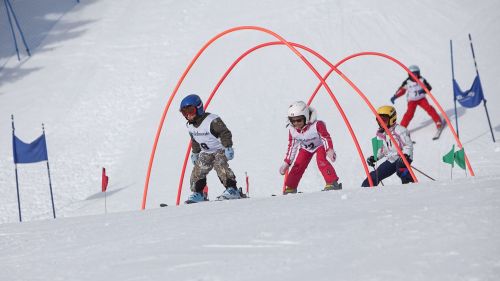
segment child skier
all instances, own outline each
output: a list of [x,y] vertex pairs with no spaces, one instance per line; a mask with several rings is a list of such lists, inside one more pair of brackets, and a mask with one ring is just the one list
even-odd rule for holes
[[214,167],[220,180],[226,189],[217,199],[240,199],[240,194],[236,187],[237,182],[234,174],[228,164],[228,160],[233,159],[234,153],[231,133],[219,116],[204,111],[203,104],[199,96],[193,94],[185,97],[180,104],[180,111],[187,120],[187,126],[192,142],[192,147],[191,160],[194,165],[191,175],[190,182],[190,188],[192,192],[188,199],[185,203],[195,203],[209,200],[203,196],[203,190],[206,185],[206,176]]
[[[297,187],[301,178],[314,154],[316,154],[317,164],[325,180],[326,184],[323,190],[338,190],[342,188],[342,185],[338,183],[338,177],[334,168],[327,158],[333,163],[336,159],[336,154],[334,150],[331,138],[327,130],[324,122],[316,119],[316,112],[313,108],[308,106],[302,101],[298,101],[289,106],[288,113],[288,117],[290,124],[288,149],[283,164],[279,170],[280,174],[284,175],[293,161],[293,165],[286,180],[286,186],[284,194],[297,193]],[[296,158],[295,157],[298,149],[298,154]]]
[[[439,132],[442,128],[442,121],[440,117],[434,108],[430,105],[425,96],[426,92],[410,75],[407,79],[405,79],[400,87],[390,100],[393,105],[396,99],[406,93],[407,97],[408,105],[407,110],[400,124],[402,126],[407,128],[414,115],[417,106],[422,107],[431,117],[435,124]],[[430,91],[432,88],[425,78],[421,77],[419,67],[415,65],[410,65],[409,69],[427,88]]]
[[[383,144],[377,152],[377,160],[372,155],[366,159],[369,166],[374,167],[376,162],[385,156],[386,160],[381,165],[369,174],[375,186],[377,186],[379,182],[395,173],[399,176],[403,184],[414,182],[402,159],[400,157],[395,146],[393,146],[390,138],[380,124],[376,134],[377,139],[383,141]],[[397,114],[395,108],[392,106],[382,106],[377,109],[377,113],[383,120],[397,142],[408,162],[411,163],[413,156],[413,143],[407,129],[401,125],[397,124]],[[363,187],[369,187],[369,182],[367,177],[362,184]]]

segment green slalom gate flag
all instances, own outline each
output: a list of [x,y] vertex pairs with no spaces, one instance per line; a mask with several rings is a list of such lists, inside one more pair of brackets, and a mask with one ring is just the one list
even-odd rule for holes
[[454,166],[455,158],[454,149],[455,145],[453,145],[451,150],[445,155],[442,158],[443,162],[450,164],[453,168]]
[[373,153],[374,158],[377,162],[378,158],[378,151],[383,145],[383,141],[381,140],[376,137],[375,137],[371,139],[372,143]]
[[454,153],[454,160],[457,165],[461,168],[465,170],[466,169],[465,164],[465,156],[464,149],[462,148]]

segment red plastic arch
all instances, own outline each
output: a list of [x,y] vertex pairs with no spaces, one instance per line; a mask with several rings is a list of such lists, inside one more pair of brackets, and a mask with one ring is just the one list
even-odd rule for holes
[[[464,148],[451,122],[440,104],[434,96],[420,80],[403,64],[398,60],[388,55],[382,53],[374,52],[361,52],[348,56],[336,63],[335,67],[339,67],[341,65],[345,62],[353,58],[363,56],[377,56],[385,58],[390,60],[394,62],[400,66],[426,91],[427,95],[431,97],[432,100],[437,107],[441,114],[443,116],[455,139],[456,143],[460,149]],[[475,176],[475,175],[464,149],[465,160],[471,176]],[[311,98],[313,99],[317,92],[321,88],[322,84],[319,84],[316,89]],[[325,80],[333,71],[333,67],[327,74]]]

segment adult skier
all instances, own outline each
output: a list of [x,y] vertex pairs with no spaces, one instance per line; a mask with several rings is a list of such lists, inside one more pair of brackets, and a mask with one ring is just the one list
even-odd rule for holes
[[[414,181],[413,180],[403,161],[399,155],[396,148],[393,144],[390,138],[378,121],[376,118],[379,127],[376,133],[377,140],[382,140],[383,144],[377,151],[377,161],[373,155],[367,158],[367,164],[372,167],[375,167],[375,163],[380,159],[385,157],[385,161],[377,167],[374,171],[370,172],[370,176],[375,186],[377,186],[379,182],[395,173],[401,180],[403,185]],[[382,106],[377,109],[377,113],[384,121],[389,130],[401,149],[408,163],[411,163],[413,158],[413,143],[407,129],[397,123],[397,114],[395,108],[392,106]],[[363,187],[369,187],[369,182],[367,177],[362,184]]]
[[237,184],[235,175],[228,165],[228,161],[233,159],[234,155],[232,136],[230,131],[219,116],[204,111],[203,104],[199,96],[193,94],[185,97],[181,102],[180,107],[180,111],[187,120],[186,124],[192,141],[192,147],[191,160],[194,165],[191,175],[190,182],[190,188],[192,192],[188,199],[185,203],[195,203],[209,200],[203,196],[203,190],[206,185],[206,177],[211,170],[215,169],[220,180],[226,189],[217,199],[240,199],[240,194],[236,187]]
[[[443,124],[441,119],[435,109],[431,106],[426,98],[426,93],[424,89],[409,75],[403,82],[394,95],[390,99],[392,104],[394,104],[396,99],[400,97],[406,93],[407,97],[408,104],[406,113],[404,115],[400,125],[407,128],[414,115],[417,106],[422,107],[430,116],[434,122],[439,133],[442,129]],[[432,88],[426,79],[421,76],[419,67],[415,65],[410,65],[409,69],[427,88],[430,91]]]
[[279,170],[280,174],[284,175],[291,165],[293,165],[286,179],[284,194],[296,193],[299,182],[308,165],[315,153],[318,167],[323,176],[326,183],[323,190],[339,190],[343,186],[337,182],[339,178],[331,163],[335,162],[336,156],[330,135],[327,130],[324,122],[317,119],[315,108],[309,107],[304,101],[297,101],[290,105],[288,110],[289,130],[289,138],[288,147],[284,161]]

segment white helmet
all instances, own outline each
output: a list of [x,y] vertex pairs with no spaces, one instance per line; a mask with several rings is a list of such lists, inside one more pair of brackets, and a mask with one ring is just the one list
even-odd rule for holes
[[309,107],[305,102],[301,101],[296,101],[289,106],[288,113],[288,118],[301,116],[305,116],[305,121],[306,125],[309,121],[310,117],[310,112]]
[[408,67],[411,72],[416,76],[419,78],[420,78],[420,68],[416,65],[411,65]]
[[408,67],[411,72],[420,72],[420,70],[418,66],[416,65],[411,65]]

